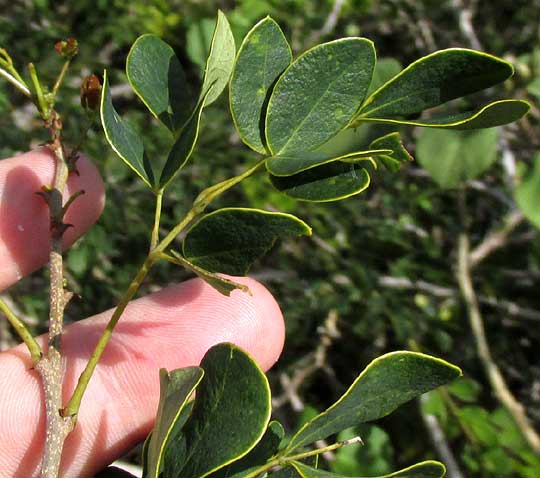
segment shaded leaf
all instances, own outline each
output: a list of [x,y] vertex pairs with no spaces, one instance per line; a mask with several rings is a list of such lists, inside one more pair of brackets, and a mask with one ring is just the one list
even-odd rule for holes
[[207,271],[190,262],[179,254],[178,252],[171,250],[172,257],[168,256],[166,258],[172,262],[182,266],[194,272],[198,277],[202,279],[219,292],[229,297],[232,291],[239,288],[242,292],[252,294],[247,286],[219,276],[217,274]]
[[305,223],[293,215],[245,208],[224,208],[206,215],[191,227],[187,233],[183,243],[183,252],[185,257],[194,264],[212,272],[220,272],[233,275],[245,275],[254,261],[263,255],[272,247],[276,240],[285,238],[311,234],[311,228]]
[[265,432],[270,416],[270,390],[266,377],[252,358],[233,344],[224,343],[213,347],[206,353],[200,365],[206,373],[198,388],[192,413],[173,446],[177,455],[174,461],[164,463],[164,478],[202,478],[244,456],[253,449]]
[[[439,462],[430,460],[419,463],[398,471],[373,478],[443,478],[446,472],[445,466]],[[299,462],[293,461],[292,464],[302,478],[347,478],[342,475],[337,474],[311,467]]]
[[205,72],[200,99],[204,106],[208,106],[218,98],[228,83],[234,64],[236,53],[236,49],[233,35],[228,20],[221,10],[219,10],[216,24],[209,53],[206,64]]
[[374,156],[386,153],[392,153],[392,149],[381,149],[372,149],[365,151],[358,151],[336,156],[331,154],[319,152],[304,152],[291,155],[275,156],[266,159],[266,169],[274,176],[290,176],[320,166],[337,161],[352,162],[369,159]]
[[274,187],[285,194],[300,200],[316,202],[326,202],[340,200],[359,193],[366,189],[369,185],[370,181],[370,177],[366,169],[357,164],[338,161],[323,165],[319,167],[308,170],[295,175],[286,177],[270,176],[271,181]]
[[538,228],[540,228],[540,155],[536,154],[534,158],[532,167],[523,178],[520,183],[515,189],[515,198],[518,206],[528,220]]
[[210,478],[240,478],[254,471],[259,467],[265,464],[273,456],[277,453],[280,444],[284,436],[284,430],[281,424],[276,421],[271,421],[264,435],[256,446],[251,452],[241,459],[222,469],[211,475]]
[[230,89],[230,106],[233,120],[243,142],[255,151],[265,154],[264,121],[265,109],[270,90],[279,76],[290,64],[292,60],[292,51],[279,26],[272,18],[266,17],[254,26],[244,39],[239,51],[231,78]]
[[450,188],[457,187],[461,182],[475,178],[489,168],[497,158],[498,131],[494,129],[481,130],[468,132],[437,130],[427,130],[423,131],[417,142],[416,156],[420,165],[428,171],[435,182],[442,188]]
[[178,172],[187,162],[192,154],[198,139],[200,127],[200,121],[205,101],[204,97],[199,103],[180,132],[169,153],[167,159],[160,176],[159,184],[161,188],[165,188]]
[[397,132],[393,132],[376,139],[370,144],[370,148],[377,149],[387,148],[391,150],[391,154],[381,154],[376,157],[390,171],[395,172],[400,168],[402,163],[412,161],[412,157],[403,145],[400,134]]
[[153,174],[145,156],[144,146],[139,134],[126,122],[120,117],[113,106],[107,74],[106,70],[104,73],[104,82],[102,90],[101,106],[100,111],[102,124],[106,138],[112,148],[125,163],[151,188],[153,188]]
[[419,113],[426,109],[443,104],[453,99],[486,89],[503,81],[513,75],[513,68],[511,64],[501,59],[488,54],[472,50],[457,48],[452,48],[438,51],[419,59],[411,64],[400,73],[378,89],[366,101],[359,113],[362,118],[366,117],[389,118],[396,116],[401,117]]
[[499,100],[488,104],[477,110],[451,115],[434,116],[430,118],[411,120],[407,119],[385,118],[374,117],[374,118],[361,117],[355,124],[356,126],[360,122],[372,122],[425,127],[458,130],[470,130],[488,128],[504,125],[518,120],[528,113],[530,106],[526,101],[518,100]]
[[120,468],[114,466],[110,466],[95,475],[96,478],[137,478],[133,474]]
[[184,420],[179,420],[182,412],[188,401],[203,377],[204,373],[200,367],[188,367],[173,371],[169,373],[164,369],[160,369],[160,398],[155,425],[148,442],[145,466],[148,478],[158,478],[164,458],[163,456],[165,449],[169,446],[174,446],[171,439],[173,428],[181,428],[188,416],[184,416]]
[[287,454],[298,448],[323,439],[344,429],[383,417],[391,413],[402,404],[428,391],[436,388],[457,378],[461,373],[460,369],[440,359],[414,352],[401,351],[386,354],[372,361],[353,383],[347,391],[335,404],[303,426],[292,438],[287,448]]
[[306,52],[293,62],[278,80],[269,101],[266,119],[266,131],[267,145],[272,155],[312,150],[325,142],[348,125],[362,103],[371,81],[375,60],[375,51],[372,41],[361,38],[345,38],[316,46]]
[[127,77],[134,91],[145,104],[155,117],[159,118],[170,130],[174,131],[183,125],[191,113],[191,99],[183,68],[171,47],[155,35],[146,34],[139,37],[133,44],[127,57],[126,68]]

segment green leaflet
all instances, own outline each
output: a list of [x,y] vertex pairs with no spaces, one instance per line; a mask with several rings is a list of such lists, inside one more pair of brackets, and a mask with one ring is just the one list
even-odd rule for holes
[[523,178],[520,183],[515,189],[515,199],[518,206],[521,210],[526,218],[538,228],[540,228],[540,155],[537,153],[533,159],[533,164],[531,168]]
[[269,173],[275,176],[290,176],[320,166],[337,161],[355,162],[356,161],[369,159],[373,156],[392,153],[393,149],[385,149],[381,147],[380,149],[373,148],[369,150],[352,152],[346,154],[335,156],[331,154],[320,152],[305,152],[292,155],[276,156],[270,157],[266,159],[266,167]]
[[104,82],[102,91],[100,112],[102,124],[106,138],[112,148],[118,155],[149,187],[153,189],[153,173],[145,155],[144,146],[139,136],[128,123],[123,120],[118,114],[113,106],[107,74],[107,70],[104,73]]
[[202,279],[219,292],[224,295],[229,296],[233,290],[238,289],[245,293],[251,293],[248,287],[244,285],[219,276],[216,274],[201,268],[190,262],[179,254],[178,252],[171,250],[172,257],[168,255],[166,258],[170,261],[186,268],[197,274],[198,277]]
[[449,382],[461,375],[460,369],[440,359],[414,352],[401,351],[386,354],[372,361],[353,383],[347,391],[335,404],[303,426],[291,440],[285,454],[290,455],[298,448],[323,439],[344,429],[383,417],[391,413],[402,404],[426,392]]
[[183,425],[179,419],[186,404],[203,377],[204,373],[200,367],[189,367],[176,370],[169,373],[164,369],[160,369],[160,400],[155,425],[151,435],[145,444],[146,446],[145,477],[150,478],[159,478],[165,450],[168,446],[175,447],[174,442],[170,439],[173,428],[179,427]]
[[[159,184],[160,188],[165,188],[178,172],[186,163],[192,154],[198,139],[200,127],[200,121],[206,97],[201,100],[180,132],[168,155],[168,157],[160,176]],[[206,92],[208,97],[210,92]]]
[[212,347],[206,354],[201,363],[205,375],[198,388],[192,412],[175,443],[176,453],[175,459],[164,463],[164,478],[202,478],[241,458],[251,451],[262,437],[269,421],[271,408],[269,386],[266,377],[252,358],[233,344],[224,343]]
[[243,142],[254,150],[262,154],[266,153],[264,133],[264,117],[269,94],[273,85],[282,72],[289,66],[292,60],[292,53],[289,45],[277,23],[271,17],[266,17],[254,26],[244,39],[238,53],[230,83],[230,108],[234,123]]
[[414,62],[372,94],[366,101],[359,112],[359,117],[384,118],[401,117],[419,113],[426,109],[443,104],[453,99],[486,89],[499,83],[513,75],[513,68],[511,64],[494,56],[472,50],[457,48],[453,48],[435,52]]
[[169,129],[174,131],[181,127],[190,115],[192,102],[188,86],[182,66],[171,47],[155,35],[146,34],[139,37],[132,46],[128,55],[126,63],[126,72],[128,80],[135,92],[152,113],[156,117]]
[[264,464],[273,456],[277,453],[280,444],[284,436],[284,430],[281,424],[276,421],[271,421],[265,433],[259,442],[252,451],[241,459],[222,469],[213,474],[208,478],[241,478]]
[[283,177],[269,175],[274,187],[287,195],[300,200],[315,202],[326,202],[344,199],[361,192],[369,186],[370,177],[366,169],[357,164],[335,161],[291,176]]
[[488,104],[477,110],[450,115],[446,115],[434,116],[430,118],[413,120],[403,119],[373,117],[375,118],[361,117],[355,121],[353,126],[357,126],[362,122],[370,122],[417,126],[424,127],[445,129],[464,130],[468,130],[488,128],[504,125],[518,120],[529,112],[531,106],[526,101],[518,100],[499,100]]
[[236,49],[233,35],[228,20],[221,10],[219,10],[216,25],[213,36],[209,55],[206,63],[205,74],[201,91],[200,101],[203,100],[203,106],[207,106],[214,102],[220,95],[228,83],[234,64],[236,53]]
[[303,54],[292,63],[278,80],[269,101],[266,118],[266,135],[268,150],[275,156],[287,153],[296,153],[315,149],[348,125],[362,103],[371,81],[375,60],[375,51],[372,41],[362,38],[345,38],[316,46]]
[[233,275],[245,275],[254,261],[266,253],[273,245],[277,239],[307,235],[311,235],[311,228],[305,223],[296,217],[289,214],[268,212],[256,209],[240,208],[223,208],[206,215],[192,226],[188,231],[183,243],[183,254],[190,262],[211,272],[220,272]]
[[[372,478],[443,478],[446,472],[445,466],[439,462],[430,460],[415,464],[407,468],[388,474]],[[314,468],[299,462],[293,461],[292,464],[302,478],[347,478],[341,475]]]
[[376,139],[370,144],[370,148],[376,149],[377,148],[389,148],[392,154],[381,154],[376,157],[390,171],[395,172],[400,168],[402,163],[414,160],[402,143],[400,133],[394,132]]
[[416,156],[420,165],[428,171],[435,182],[442,188],[455,188],[464,181],[473,179],[488,169],[497,158],[498,131],[494,128],[483,130],[465,132],[441,130],[424,130],[417,142]]

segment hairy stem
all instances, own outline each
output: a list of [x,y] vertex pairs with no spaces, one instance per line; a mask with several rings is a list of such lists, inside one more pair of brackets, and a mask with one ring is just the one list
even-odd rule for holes
[[35,366],[42,356],[41,348],[28,329],[22,320],[19,319],[2,299],[0,299],[0,311],[2,311],[11,325],[18,334],[21,339],[26,345],[30,353],[33,365]]
[[41,471],[41,478],[57,478],[59,471],[62,450],[65,439],[73,428],[73,423],[69,417],[65,417],[61,414],[62,406],[63,365],[61,350],[61,342],[65,301],[62,249],[62,236],[65,229],[63,225],[63,211],[62,196],[69,174],[60,138],[62,126],[60,119],[54,110],[51,115],[51,119],[47,122],[51,132],[52,140],[50,147],[55,156],[56,166],[53,186],[48,197],[50,215],[51,237],[49,262],[50,270],[50,293],[49,334],[46,354],[35,366],[41,377],[45,394],[46,416],[46,433],[45,446]]

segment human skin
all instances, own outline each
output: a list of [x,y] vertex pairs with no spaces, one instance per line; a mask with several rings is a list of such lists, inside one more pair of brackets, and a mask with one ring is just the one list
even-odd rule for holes
[[[251,295],[236,290],[227,298],[198,279],[176,284],[130,303],[121,319],[88,387],[82,403],[76,428],[65,443],[61,472],[62,478],[88,478],[144,439],[152,427],[159,397],[158,368],[171,369],[198,364],[209,347],[223,341],[233,342],[249,352],[266,371],[275,363],[281,352],[284,340],[283,316],[275,300],[262,285],[248,278],[234,278],[250,287]],[[54,172],[54,159],[45,147],[19,156],[0,161],[0,291],[47,263],[49,243],[49,223],[47,205],[35,193],[43,185],[51,185]],[[4,478],[32,478],[38,476],[44,436],[44,415],[43,395],[38,375],[31,367],[30,357],[24,345],[0,353],[0,475]],[[64,219],[75,226],[66,231],[64,242],[66,248],[85,233],[99,217],[104,205],[103,183],[94,165],[84,157],[77,162],[80,175],[69,175],[68,192],[84,189],[86,193],[75,200]],[[63,337],[63,350],[66,366],[64,401],[69,398],[79,376],[112,311],[107,311],[68,326]],[[43,336],[39,338],[43,347],[47,338]]]

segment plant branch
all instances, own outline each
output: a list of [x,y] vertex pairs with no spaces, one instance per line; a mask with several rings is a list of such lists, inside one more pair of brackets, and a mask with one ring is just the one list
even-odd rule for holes
[[65,61],[59,74],[53,88],[52,93],[53,97],[56,97],[56,95],[58,91],[61,86],[67,72],[69,68],[71,61],[72,60],[69,60]]
[[36,105],[44,121],[49,121],[50,107],[45,98],[41,84],[38,77],[37,71],[33,63],[29,63],[28,67],[34,88],[36,98],[37,102]]
[[294,455],[286,456],[278,456],[270,461],[244,476],[244,478],[254,478],[260,475],[260,474],[273,468],[279,466],[283,467],[289,465],[291,462],[300,460],[332,451],[336,450],[345,446],[356,443],[364,444],[360,437],[354,437],[354,438],[334,443],[325,447],[312,450]]
[[41,348],[26,326],[23,321],[18,318],[4,301],[5,300],[0,299],[0,309],[4,314],[11,325],[18,334],[21,339],[26,345],[31,355],[32,363],[35,366],[42,356],[42,352]]
[[446,465],[448,478],[463,478],[463,475],[445,436],[444,432],[436,416],[423,411],[422,404],[427,401],[428,395],[424,394],[419,398],[420,407],[419,407],[421,416],[425,426],[429,434],[434,447],[436,450],[440,458]]
[[503,220],[503,226],[499,229],[490,233],[489,235],[484,238],[480,244],[471,251],[469,261],[471,269],[473,269],[495,251],[505,246],[508,242],[509,237],[512,233],[525,219],[523,215],[520,211],[514,210]]
[[483,366],[491,386],[498,400],[510,414],[531,448],[536,453],[540,452],[540,437],[534,429],[525,413],[524,407],[518,402],[509,389],[498,367],[492,358],[484,327],[483,321],[471,277],[470,253],[469,236],[463,231],[458,237],[458,261],[456,275],[465,304],[477,350],[478,355]]
[[150,248],[150,253],[156,247],[159,241],[159,231],[161,215],[162,207],[163,189],[159,189],[156,194],[156,200],[155,211],[154,222],[151,235]]
[[69,418],[63,417],[60,413],[62,406],[63,364],[61,352],[61,339],[63,331],[63,321],[65,302],[62,249],[62,236],[64,231],[63,216],[64,212],[62,198],[69,172],[65,159],[61,138],[62,123],[56,112],[53,110],[48,113],[51,119],[45,121],[51,132],[51,141],[50,148],[55,156],[55,173],[53,185],[48,196],[48,201],[50,216],[51,237],[49,263],[50,271],[50,300],[48,345],[46,355],[34,366],[41,376],[45,394],[46,416],[46,438],[41,473],[42,478],[56,478],[58,474],[63,446],[65,439],[72,429],[74,424]]
[[112,335],[113,331],[129,302],[134,296],[156,260],[157,256],[153,253],[148,255],[145,261],[130,284],[128,288],[120,300],[95,347],[87,364],[80,376],[76,387],[68,403],[63,411],[64,417],[70,417],[75,423],[82,399],[95,369]]

